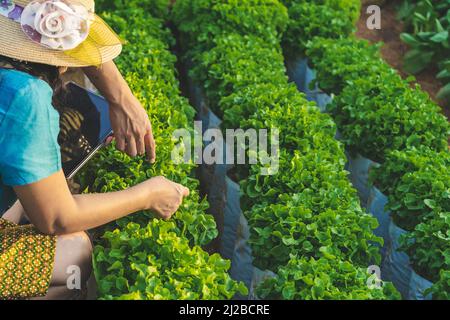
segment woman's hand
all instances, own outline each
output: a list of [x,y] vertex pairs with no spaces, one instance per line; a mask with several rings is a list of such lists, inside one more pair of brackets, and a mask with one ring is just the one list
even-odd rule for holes
[[156,156],[156,146],[153,136],[151,123],[146,112],[132,92],[120,73],[113,61],[103,64],[100,68],[94,67],[89,67],[83,68],[84,72],[99,91],[106,98],[110,105],[110,115],[112,127],[117,144],[117,148],[122,151],[133,157],[137,155],[147,154],[147,158],[151,163],[155,162]]
[[155,160],[156,156],[156,148],[153,136],[151,123],[144,109],[136,98],[131,93],[124,97],[124,101],[120,104],[114,103],[110,103],[110,115],[111,123],[117,148],[122,151],[133,157],[137,155],[142,155],[147,154],[147,158],[152,164]]
[[189,189],[177,183],[175,183],[163,177],[156,177],[148,180],[135,187],[140,188],[147,204],[145,208],[154,212],[159,217],[165,220],[169,220],[178,209],[181,204],[182,204],[183,198],[189,196]]

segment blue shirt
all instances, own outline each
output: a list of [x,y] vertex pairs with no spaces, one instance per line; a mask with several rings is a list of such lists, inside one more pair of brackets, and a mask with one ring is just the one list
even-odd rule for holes
[[59,132],[59,115],[52,105],[52,90],[46,82],[28,74],[14,70],[0,68],[0,215],[17,199],[11,187],[16,186],[21,186],[37,182],[61,170],[61,159],[59,146],[57,140]]

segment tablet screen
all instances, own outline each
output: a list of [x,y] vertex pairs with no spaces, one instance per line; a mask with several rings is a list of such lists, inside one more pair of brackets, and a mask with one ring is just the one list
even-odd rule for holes
[[63,93],[58,99],[60,103],[59,111],[60,115],[60,132],[58,139],[61,149],[61,157],[64,174],[69,178],[72,177],[103,144],[108,136],[112,135],[112,132],[109,115],[109,108],[108,104],[104,98],[85,89],[73,83],[69,83]]

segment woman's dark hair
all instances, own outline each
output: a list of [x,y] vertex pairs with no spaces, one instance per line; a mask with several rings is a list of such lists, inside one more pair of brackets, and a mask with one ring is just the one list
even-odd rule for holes
[[53,103],[55,108],[59,108],[59,103],[57,98],[63,89],[63,83],[58,67],[44,64],[21,61],[11,58],[0,55],[0,68],[5,65],[10,65],[14,69],[18,71],[24,72],[36,77],[48,83],[53,91]]

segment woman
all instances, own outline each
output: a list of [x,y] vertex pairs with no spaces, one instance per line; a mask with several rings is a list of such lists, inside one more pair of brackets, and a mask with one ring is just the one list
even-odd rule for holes
[[[91,244],[85,230],[91,229],[140,210],[151,210],[164,219],[169,219],[178,208],[183,198],[189,194],[189,189],[161,177],[153,178],[127,190],[103,194],[71,195],[61,167],[60,150],[57,141],[59,129],[59,116],[51,103],[61,86],[60,75],[69,67],[80,67],[108,100],[111,106],[110,114],[118,148],[133,156],[147,152],[149,160],[153,162],[155,158],[155,147],[148,118],[112,61],[121,51],[121,44],[117,37],[99,17],[95,16],[93,0],[0,0],[0,213],[6,211],[0,221],[0,298],[5,299],[43,297],[49,299],[69,297],[73,293],[66,284],[74,265],[81,271],[81,282],[85,283],[90,274]],[[16,225],[25,213],[32,225],[22,226]],[[16,196],[18,200],[10,209],[6,210]]]

